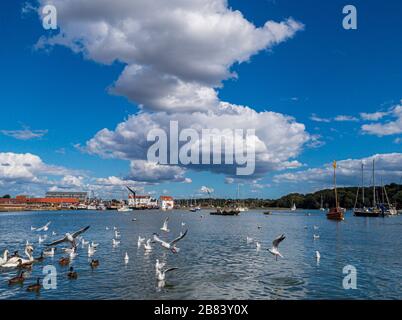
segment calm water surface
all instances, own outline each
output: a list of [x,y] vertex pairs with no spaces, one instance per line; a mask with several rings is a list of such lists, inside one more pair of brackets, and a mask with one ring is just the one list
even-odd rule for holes
[[[113,211],[102,212],[80,211],[0,213],[0,252],[7,248],[12,252],[16,250],[23,252],[26,239],[35,245],[34,257],[39,256],[43,247],[38,242],[39,233],[30,230],[30,226],[41,226],[51,221],[47,240],[57,239],[59,235],[90,225],[90,229],[82,236],[87,240],[98,242],[99,246],[94,258],[100,260],[100,267],[91,271],[86,248],[79,247],[78,256],[71,262],[79,275],[78,280],[67,280],[68,267],[59,267],[58,260],[63,254],[59,251],[54,258],[48,258],[42,263],[35,264],[23,287],[17,286],[9,287],[6,280],[16,275],[17,271],[0,269],[0,299],[402,299],[402,248],[401,244],[402,216],[387,218],[359,218],[347,213],[345,221],[340,223],[327,220],[321,211],[299,211],[295,213],[285,212],[275,212],[269,216],[263,215],[261,211],[246,212],[237,217],[210,216],[208,211],[193,213],[185,211],[162,212],[158,211],[140,211],[124,214]],[[178,243],[181,251],[175,255],[154,244],[152,253],[144,254],[143,248],[137,249],[137,240],[139,235],[150,238],[154,232],[158,232],[166,216],[170,216],[169,234],[162,236],[167,240],[172,239],[188,227],[188,236]],[[38,294],[26,292],[26,286],[34,282],[37,276],[42,276],[42,268],[49,264],[54,265],[58,271],[57,290],[43,290]],[[176,267],[180,269],[167,274],[166,285],[159,289],[155,276],[154,264],[157,258],[166,262],[168,267]],[[342,284],[344,275],[342,271],[345,265],[353,265],[357,270],[357,290],[344,290]],[[271,246],[273,238],[284,232],[286,236],[280,247],[284,258],[277,261],[265,250]],[[113,226],[118,228],[121,234],[120,246],[112,248]],[[248,235],[263,244],[261,250],[257,250],[255,244],[245,242]],[[322,255],[318,264],[314,255],[317,249]],[[123,263],[126,251],[130,258],[128,265]],[[314,241],[313,234],[320,234],[320,239]],[[52,231],[56,232],[58,236],[52,236]],[[187,225],[182,229],[181,222]]]

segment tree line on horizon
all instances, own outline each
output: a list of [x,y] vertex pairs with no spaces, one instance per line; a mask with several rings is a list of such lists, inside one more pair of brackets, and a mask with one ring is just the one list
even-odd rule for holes
[[[320,209],[322,200],[324,208],[335,207],[335,197],[333,189],[325,189],[311,193],[303,194],[297,193],[293,193],[283,196],[278,199],[266,199],[258,198],[236,199],[209,198],[189,199],[175,199],[176,204],[180,206],[187,206],[195,203],[203,207],[211,206],[220,207],[241,205],[250,208],[290,208],[294,202],[298,209]],[[356,197],[358,187],[341,187],[337,188],[339,205],[344,208],[351,209],[355,207]],[[402,209],[402,185],[393,183],[384,186],[390,203],[400,209]],[[369,207],[373,204],[373,187],[367,187],[364,189],[365,195],[365,201],[364,206]],[[376,186],[376,197],[378,202],[387,204],[386,195],[382,186]],[[356,207],[362,207],[362,191],[360,187]]]

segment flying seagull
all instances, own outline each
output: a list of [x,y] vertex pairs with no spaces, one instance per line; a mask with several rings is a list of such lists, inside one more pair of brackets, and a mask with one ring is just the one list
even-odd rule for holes
[[51,222],[50,220],[47,224],[41,227],[35,229],[37,230],[34,230],[38,232],[43,231],[48,231],[49,227],[49,226],[51,223]]
[[169,243],[160,239],[158,234],[154,233],[153,236],[153,238],[155,242],[159,242],[163,248],[164,247],[166,249],[171,250],[172,253],[177,253],[179,252],[179,248],[176,247],[177,242],[184,238],[186,235],[188,231],[188,228],[184,233],[180,235],[175,239]]
[[273,245],[271,249],[268,249],[268,250],[271,254],[275,256],[275,257],[277,261],[278,257],[279,255],[282,259],[283,257],[279,251],[278,248],[279,244],[285,239],[285,235],[283,234],[279,236],[273,241]]
[[54,246],[64,242],[70,242],[74,248],[76,245],[75,238],[76,238],[81,234],[88,230],[91,227],[89,226],[86,227],[81,229],[71,234],[72,233],[66,233],[64,237],[49,244],[46,244],[46,246]]

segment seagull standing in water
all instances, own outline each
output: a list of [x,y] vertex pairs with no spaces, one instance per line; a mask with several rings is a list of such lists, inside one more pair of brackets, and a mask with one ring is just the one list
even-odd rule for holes
[[168,225],[169,217],[167,217],[164,221],[163,226],[159,229],[165,232],[170,232],[169,228],[168,230]]
[[184,233],[180,235],[175,239],[169,243],[160,239],[158,234],[154,233],[154,240],[155,242],[159,242],[163,248],[170,250],[173,253],[178,253],[180,249],[176,247],[177,242],[184,238],[186,235],[188,231],[188,228]]
[[284,258],[283,257],[279,251],[278,248],[280,243],[286,238],[284,234],[282,234],[273,241],[273,245],[271,249],[268,249],[268,250],[271,254],[275,256],[276,260],[278,259],[278,256],[282,258]]

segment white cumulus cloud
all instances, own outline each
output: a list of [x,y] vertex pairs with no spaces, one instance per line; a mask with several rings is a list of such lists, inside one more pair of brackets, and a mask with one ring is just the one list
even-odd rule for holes
[[[122,0],[118,1],[98,0],[88,0],[84,2],[77,0],[53,0],[58,12],[58,24],[61,32],[54,36],[40,38],[35,47],[40,48],[57,45],[69,47],[73,52],[80,53],[86,58],[104,64],[110,64],[117,61],[125,65],[122,73],[109,88],[109,92],[126,97],[138,105],[142,111],[119,124],[115,130],[102,129],[84,147],[86,151],[103,156],[129,160],[132,165],[128,179],[155,181],[185,181],[184,167],[158,165],[146,162],[146,152],[149,146],[146,140],[147,133],[154,128],[167,129],[170,120],[178,121],[181,128],[195,128],[198,132],[205,128],[238,128],[243,129],[256,128],[256,175],[262,175],[271,170],[278,170],[301,165],[294,158],[298,156],[309,137],[303,125],[284,115],[271,112],[257,112],[249,107],[234,105],[220,100],[217,92],[224,80],[237,77],[232,69],[233,65],[249,61],[252,56],[263,50],[267,50],[289,39],[304,28],[303,24],[292,18],[277,22],[269,20],[259,27],[244,18],[240,11],[230,9],[226,0]],[[219,166],[198,167],[192,166],[196,170],[208,170],[220,173],[233,174],[233,167]],[[46,0],[41,0],[40,4],[45,4]]]

